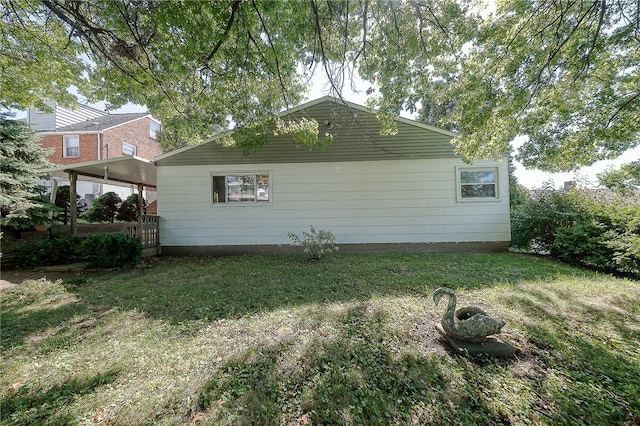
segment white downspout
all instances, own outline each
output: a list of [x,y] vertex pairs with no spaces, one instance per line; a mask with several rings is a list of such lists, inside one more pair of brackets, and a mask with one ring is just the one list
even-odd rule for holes
[[101,132],[98,132],[97,135],[97,160],[101,160]]
[[[97,155],[97,159],[100,160],[101,160],[102,147],[101,138],[102,132],[98,132],[97,135],[97,151],[98,149]],[[99,184],[99,190],[101,196],[103,192],[103,188],[102,184]]]

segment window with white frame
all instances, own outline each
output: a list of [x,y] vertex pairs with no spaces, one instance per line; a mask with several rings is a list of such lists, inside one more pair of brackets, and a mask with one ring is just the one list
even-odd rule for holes
[[63,157],[80,157],[79,144],[79,135],[65,135],[63,138]]
[[122,148],[122,153],[126,155],[136,155],[137,149],[138,148],[134,145],[128,143],[124,143],[123,141]]
[[214,204],[223,203],[268,203],[270,199],[269,177],[269,173],[261,173],[257,174],[212,174],[212,201]]
[[154,121],[155,120],[150,120],[150,138],[155,139],[157,138],[157,134],[160,130],[161,128],[160,124]]
[[476,201],[498,200],[498,171],[497,167],[457,167],[457,196],[459,201]]

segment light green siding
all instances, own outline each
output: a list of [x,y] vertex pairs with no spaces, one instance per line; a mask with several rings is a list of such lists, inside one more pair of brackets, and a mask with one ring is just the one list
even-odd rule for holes
[[217,164],[223,165],[242,164],[297,163],[351,161],[379,161],[393,159],[456,158],[451,143],[452,133],[437,129],[404,119],[397,120],[397,134],[385,136],[380,135],[381,126],[375,114],[363,107],[352,104],[345,105],[329,97],[324,100],[313,102],[284,115],[283,118],[313,118],[318,122],[321,136],[327,131],[334,135],[334,141],[323,150],[315,149],[310,151],[305,147],[298,147],[290,137],[272,137],[269,143],[249,155],[244,155],[241,150],[222,146],[215,138],[200,145],[160,156],[155,160],[158,166]]

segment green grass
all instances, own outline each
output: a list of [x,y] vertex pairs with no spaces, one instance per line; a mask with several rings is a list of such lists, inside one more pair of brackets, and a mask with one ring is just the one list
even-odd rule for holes
[[[538,257],[514,254],[426,254],[342,254],[311,264],[296,256],[271,256],[208,258],[166,258],[150,263],[151,267],[90,278],[75,277],[66,281],[29,280],[2,291],[0,396],[2,424],[223,424],[355,424],[571,424],[640,424],[640,283],[578,269]],[[439,285],[456,289],[461,304],[475,304],[508,322],[501,336],[523,351],[514,359],[469,358],[451,353],[433,329],[445,307],[434,306],[431,295]]]

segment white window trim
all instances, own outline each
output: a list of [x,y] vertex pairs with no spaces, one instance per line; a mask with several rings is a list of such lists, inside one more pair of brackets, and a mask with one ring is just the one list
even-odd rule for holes
[[[462,202],[464,203],[469,202],[473,203],[484,202],[492,202],[501,201],[500,196],[500,188],[499,181],[500,183],[499,167],[495,166],[456,166],[456,192],[457,202]],[[462,197],[461,188],[462,187],[461,176],[462,171],[495,171],[495,197]]]
[[[122,153],[128,155],[137,155],[137,147],[136,145],[125,142],[123,142],[122,145]],[[134,149],[130,150],[125,151],[125,145],[133,148]],[[129,154],[128,151],[133,151],[133,154]]]
[[[79,158],[80,156],[80,136],[78,135],[68,134],[70,135],[63,135],[63,158]],[[67,155],[67,139],[70,138],[77,138],[78,142],[78,148],[77,146],[78,151],[78,155],[76,156],[71,156]]]
[[[265,171],[266,170],[258,171],[250,170],[252,171],[214,171],[210,172],[210,179],[209,177],[210,189],[209,194],[211,206],[265,206],[272,205],[272,174],[271,170]],[[250,175],[257,176],[264,175],[268,176],[269,182],[268,197],[268,201],[260,201],[256,200],[252,202],[247,201],[243,202],[213,202],[214,194],[214,189],[213,178],[216,176],[241,176],[243,175]],[[227,184],[225,179],[225,188]]]
[[[152,119],[150,119],[149,128],[149,137],[154,140],[157,140],[157,134],[160,130],[161,132],[161,124],[158,122]],[[152,124],[157,124],[158,128],[159,129],[154,131],[152,128]]]

